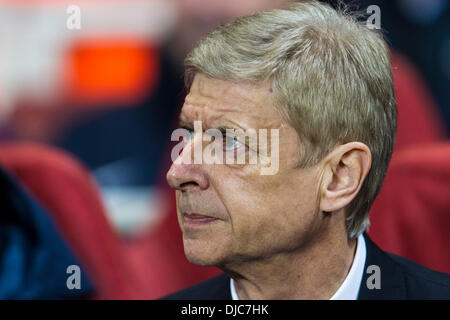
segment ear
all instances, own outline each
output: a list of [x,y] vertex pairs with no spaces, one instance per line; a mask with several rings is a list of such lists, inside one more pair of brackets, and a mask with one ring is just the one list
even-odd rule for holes
[[355,198],[361,187],[364,180],[369,172],[371,165],[371,153],[369,149],[365,144],[358,142],[352,142],[342,145],[340,145],[334,149],[323,159],[324,163],[321,185],[321,189],[320,210],[324,212],[335,212],[345,207]]

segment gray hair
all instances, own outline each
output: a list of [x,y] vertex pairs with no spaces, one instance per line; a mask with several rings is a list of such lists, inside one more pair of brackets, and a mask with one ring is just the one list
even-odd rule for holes
[[349,238],[355,238],[369,226],[368,214],[373,202],[381,188],[392,153],[395,139],[397,113],[389,53],[380,31],[368,29],[365,24],[358,22],[356,16],[317,1],[294,3],[287,8],[262,12],[239,18],[233,22],[221,26],[201,40],[185,59],[185,79],[188,90],[197,72],[212,78],[257,85],[271,83],[275,98],[275,103],[282,115],[297,132],[303,144],[299,165],[305,167],[315,164],[336,146],[353,141],[358,141],[367,145],[372,153],[372,166],[358,194],[346,208],[346,225]]

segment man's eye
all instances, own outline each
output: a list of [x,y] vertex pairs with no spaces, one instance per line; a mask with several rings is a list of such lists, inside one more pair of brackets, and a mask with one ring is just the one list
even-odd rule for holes
[[230,136],[226,136],[224,142],[224,148],[226,151],[233,150],[239,148],[242,144],[237,139]]

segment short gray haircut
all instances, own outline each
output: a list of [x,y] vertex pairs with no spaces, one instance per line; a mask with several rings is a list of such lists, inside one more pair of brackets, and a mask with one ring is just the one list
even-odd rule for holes
[[200,41],[185,59],[185,80],[188,90],[197,72],[215,79],[259,85],[270,83],[275,97],[275,103],[284,118],[298,133],[303,147],[299,165],[305,167],[315,164],[336,146],[357,140],[367,145],[372,153],[372,166],[358,194],[345,209],[347,230],[349,238],[355,238],[369,227],[368,215],[373,202],[381,188],[393,150],[396,132],[397,112],[389,51],[380,31],[370,29],[353,14],[341,9],[336,10],[326,4],[316,1],[307,1],[293,4],[286,8],[262,12],[241,18],[219,27]]

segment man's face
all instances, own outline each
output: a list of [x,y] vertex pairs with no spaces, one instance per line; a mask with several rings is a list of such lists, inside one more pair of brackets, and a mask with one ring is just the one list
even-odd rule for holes
[[239,128],[245,131],[249,129],[279,129],[279,168],[276,174],[270,175],[261,175],[261,163],[253,164],[188,164],[182,161],[183,153],[190,152],[195,140],[200,138],[194,135],[170,169],[167,175],[168,183],[176,189],[177,211],[179,223],[183,234],[185,253],[188,259],[195,264],[223,266],[294,250],[303,245],[318,228],[320,224],[319,205],[319,192],[320,166],[315,166],[308,168],[298,168],[299,156],[301,145],[296,131],[284,121],[272,102],[273,94],[269,86],[258,87],[212,79],[199,74],[195,78],[181,112],[180,119],[193,129],[195,121],[201,121],[203,130],[210,128]]

